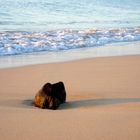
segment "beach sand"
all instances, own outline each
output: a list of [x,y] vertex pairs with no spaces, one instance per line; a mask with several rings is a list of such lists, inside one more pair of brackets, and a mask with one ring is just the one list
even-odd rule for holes
[[[99,58],[88,59],[68,62],[48,64],[36,65],[4,69],[0,69],[0,139],[3,140],[79,140],[140,140],[140,55],[135,56],[123,56]],[[37,91],[47,82],[54,83],[60,81],[64,81],[67,93],[67,102],[60,106],[59,110],[54,110],[40,109],[33,106],[32,102]]]

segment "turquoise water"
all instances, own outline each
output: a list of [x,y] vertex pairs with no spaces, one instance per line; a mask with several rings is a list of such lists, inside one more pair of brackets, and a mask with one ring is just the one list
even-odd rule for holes
[[116,0],[112,1],[108,0],[21,0],[0,0],[0,56],[19,55],[32,53],[37,52],[59,52],[64,50],[67,51],[75,49],[104,47],[109,44],[114,43],[128,42],[132,43],[140,40],[140,0]]
[[61,29],[68,28],[72,29],[95,28],[106,28],[135,27],[140,26],[140,1],[138,0],[82,0],[21,0],[0,0],[0,31],[12,31],[10,30],[18,31],[43,31],[55,29]]

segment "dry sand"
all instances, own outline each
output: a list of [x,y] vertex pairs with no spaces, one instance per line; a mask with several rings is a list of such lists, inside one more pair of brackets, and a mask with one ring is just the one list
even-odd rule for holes
[[[140,140],[140,55],[135,56],[127,56],[117,57],[99,58],[52,64],[36,65],[24,67],[4,69],[0,69],[0,140]],[[40,109],[33,106],[32,103],[35,93],[39,90],[44,83],[49,82],[53,82],[63,81],[65,83],[67,94],[67,102],[57,110]]]

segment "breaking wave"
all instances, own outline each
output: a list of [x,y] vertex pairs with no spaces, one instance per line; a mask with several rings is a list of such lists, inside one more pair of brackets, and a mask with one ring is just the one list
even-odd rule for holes
[[103,46],[110,43],[125,42],[140,41],[140,27],[136,27],[138,28],[109,29],[105,30],[92,29],[76,30],[66,29],[50,31],[42,32],[29,32],[19,31],[21,32],[13,31],[9,32],[5,31],[4,32],[0,32],[0,56],[11,55],[15,55],[19,54],[36,52],[45,51],[57,51],[74,49],[78,48],[91,47],[96,47]]

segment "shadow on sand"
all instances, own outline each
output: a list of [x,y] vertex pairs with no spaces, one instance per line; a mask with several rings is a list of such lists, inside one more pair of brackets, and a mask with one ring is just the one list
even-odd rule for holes
[[34,107],[34,101],[31,99],[26,99],[28,100],[23,100],[22,103],[24,106],[29,107]]
[[[111,98],[107,99],[92,99],[84,100],[72,101],[68,101],[65,103],[60,105],[59,110],[71,109],[83,107],[88,107],[97,106],[118,104],[133,103],[140,103],[140,98]],[[34,108],[33,99],[29,99],[25,100],[5,100],[0,102],[0,106],[6,107],[19,108],[25,108],[32,109]]]
[[61,105],[60,108],[61,109],[70,109],[74,108],[87,107],[95,106],[110,105],[119,104],[132,103],[136,103],[136,102],[140,103],[140,98],[112,98],[108,99],[94,99],[82,100],[74,101],[66,102],[66,103]]
[[31,99],[26,100],[18,99],[8,99],[6,100],[1,100],[0,103],[0,107],[16,108],[21,108],[25,109],[26,108],[30,109],[34,107],[33,102],[33,100]]

